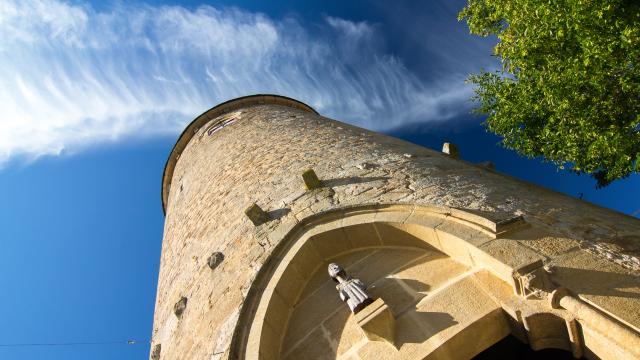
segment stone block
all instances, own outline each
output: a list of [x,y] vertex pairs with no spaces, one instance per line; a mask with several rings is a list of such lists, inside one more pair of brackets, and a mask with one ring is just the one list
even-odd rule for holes
[[437,236],[436,237],[435,229],[427,226],[415,224],[404,224],[402,227],[403,230],[412,235],[420,239],[424,244],[424,248],[431,250],[435,249],[441,251],[441,245]]
[[399,271],[394,274],[395,277],[401,280],[417,294],[420,298],[437,289],[444,285],[449,279],[454,278],[467,271],[467,267],[450,258],[440,253],[433,253],[433,255],[424,257]]
[[542,256],[536,252],[516,242],[503,239],[496,239],[476,248],[471,249],[470,253],[475,263],[489,269],[495,274],[505,281],[513,285],[516,292],[521,293],[522,284],[517,278],[543,266]]
[[312,241],[306,241],[302,247],[298,251],[298,252],[293,260],[294,267],[297,269],[299,274],[302,279],[308,279],[320,265],[324,263],[322,256],[318,252],[315,247]]
[[565,320],[557,315],[549,313],[532,313],[523,318],[526,330],[527,328],[528,342],[533,350],[539,350],[551,347],[571,351],[572,349],[569,339],[569,335]]
[[278,292],[277,290],[272,293],[269,304],[265,313],[265,321],[271,326],[277,336],[282,336],[286,329],[287,322],[292,309],[286,302]]
[[342,221],[342,226],[347,226],[360,224],[371,223],[373,222],[376,215],[375,211],[369,210],[365,211],[351,212]]
[[254,226],[258,226],[263,224],[269,221],[269,217],[267,213],[256,204],[254,203],[245,209],[245,215],[253,222]]
[[342,229],[335,229],[312,236],[309,240],[313,243],[318,252],[324,260],[328,260],[348,251],[353,250],[353,247],[346,236],[346,235]]
[[[284,360],[316,359],[321,360],[330,360],[335,359],[335,352],[328,339],[324,335],[320,327],[318,327],[309,334],[298,344],[285,354]],[[285,346],[294,344],[282,344]]]
[[283,272],[275,288],[276,290],[283,299],[287,303],[292,306],[295,304],[298,299],[301,289],[303,289],[307,280],[307,279],[302,277],[296,269],[292,267],[287,267]]
[[369,340],[374,341],[386,341],[392,344],[394,343],[395,333],[395,319],[391,310],[383,300],[379,298],[370,304],[355,315],[356,322],[362,329]]
[[207,264],[211,270],[213,270],[221,264],[224,259],[224,257],[223,253],[219,252],[214,252],[207,260]]
[[486,231],[471,227],[466,221],[452,217],[449,218],[436,227],[436,229],[440,235],[440,233],[445,233],[463,240],[468,243],[476,247],[481,245],[494,239],[496,237],[489,234],[487,229]]
[[[287,333],[285,337],[285,346],[293,345],[316,328],[338,310],[347,306],[340,299],[333,282],[327,282],[317,289],[313,296],[310,296],[303,300],[299,301],[296,305],[289,321]],[[323,268],[322,271],[327,271]]]
[[372,284],[403,267],[406,264],[424,255],[424,252],[417,249],[386,249],[382,250],[377,250],[371,255],[349,267],[349,271],[352,276],[360,279],[366,284]]
[[260,351],[266,359],[277,359],[281,358],[281,351],[282,337],[278,334],[275,331],[268,323],[264,323],[261,332]]
[[337,356],[339,357],[356,345],[366,339],[362,331],[356,322],[355,317],[348,308],[349,307],[343,306],[329,318],[322,323],[323,327],[329,335],[331,333],[331,341],[337,345]]
[[367,289],[369,295],[373,298],[386,299],[385,306],[389,307],[394,313],[399,313],[408,307],[413,305],[419,294],[410,287],[401,282],[401,280],[391,277],[386,277],[379,280]]
[[450,332],[446,337],[433,338],[431,350],[428,359],[440,359],[444,360],[465,359],[472,359],[477,355],[509,334],[510,329],[506,321],[502,310],[498,308],[484,314],[474,322],[471,322],[464,327],[456,326],[454,331]]
[[373,224],[357,224],[359,225],[354,225],[343,228],[344,231],[348,239],[351,243],[355,249],[366,247],[372,247],[381,245],[378,234]]
[[186,309],[187,303],[187,298],[185,297],[181,297],[181,299],[177,302],[175,304],[173,308],[173,311],[176,317],[181,318],[183,313]]
[[449,233],[436,228],[435,232],[438,238],[438,241],[441,247],[441,251],[448,255],[457,261],[467,266],[471,267],[475,264],[471,258],[470,251],[471,245],[458,237]]
[[161,344],[155,344],[152,349],[151,355],[150,358],[152,360],[159,360],[161,355]]
[[[407,206],[406,209],[395,211],[385,210],[376,212],[374,219],[375,222],[396,223],[404,223],[407,219],[412,213],[413,208]],[[393,208],[397,208],[399,207],[391,207]]]
[[[373,223],[384,245],[417,248],[430,248],[430,244],[423,239],[409,232],[408,226],[400,223]],[[427,236],[432,235],[427,232],[423,235]]]
[[303,180],[305,184],[307,190],[313,190],[322,187],[322,183],[317,176],[313,169],[309,169],[305,171],[304,171],[302,175]]
[[447,154],[453,158],[458,159],[459,157],[459,151],[456,145],[452,143],[446,142],[443,144],[442,151],[443,153]]

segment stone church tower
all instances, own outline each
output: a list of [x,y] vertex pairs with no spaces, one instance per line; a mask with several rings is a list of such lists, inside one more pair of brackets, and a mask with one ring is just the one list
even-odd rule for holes
[[[532,350],[561,349],[569,358],[640,359],[640,220],[529,184],[480,165],[458,159],[453,145],[444,153],[325,118],[305,104],[282,96],[254,95],[225,102],[200,115],[181,134],[167,162],[162,181],[162,199],[166,216],[150,358],[155,359],[470,359],[510,338]],[[336,290],[350,279],[370,297],[364,305],[339,298],[355,293]],[[329,263],[339,264],[331,269],[337,283],[327,273]]]

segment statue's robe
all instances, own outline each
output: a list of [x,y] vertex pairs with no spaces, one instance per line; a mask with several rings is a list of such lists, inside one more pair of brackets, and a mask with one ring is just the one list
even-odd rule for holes
[[349,279],[337,285],[336,287],[342,300],[342,301],[346,301],[349,307],[353,313],[356,313],[365,307],[373,301],[365,292],[366,286],[363,282],[358,279]]

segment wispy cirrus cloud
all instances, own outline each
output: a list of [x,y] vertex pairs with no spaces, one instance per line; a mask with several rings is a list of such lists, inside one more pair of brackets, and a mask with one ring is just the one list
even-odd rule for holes
[[148,136],[179,132],[193,117],[223,100],[255,93],[276,93],[294,97],[311,105],[321,113],[372,129],[382,130],[414,122],[443,120],[464,112],[471,89],[463,84],[464,74],[450,74],[437,81],[426,84],[404,66],[401,60],[387,53],[379,40],[382,35],[377,27],[367,23],[328,17],[312,32],[294,18],[274,19],[262,14],[231,8],[164,6],[118,4],[107,11],[97,11],[88,4],[71,4],[55,0],[0,0],[0,155],[0,164],[16,156],[34,157],[81,149],[92,144],[117,140],[127,136]]

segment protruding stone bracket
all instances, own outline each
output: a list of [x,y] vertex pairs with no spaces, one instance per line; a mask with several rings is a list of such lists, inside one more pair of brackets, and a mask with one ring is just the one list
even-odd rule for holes
[[395,337],[395,319],[391,310],[385,302],[380,298],[378,298],[355,315],[356,322],[361,328],[369,340],[374,341],[386,341],[394,345]]
[[540,259],[516,270],[513,275],[516,294],[526,299],[535,298],[541,299],[545,297],[554,287],[545,268],[542,260]]
[[220,252],[214,252],[207,260],[207,264],[211,270],[213,270],[221,264],[224,259],[224,254]]
[[322,186],[322,182],[321,182],[313,169],[308,169],[302,173],[302,177],[305,184],[306,189],[308,190],[312,190],[323,187]]
[[484,161],[477,164],[477,165],[483,168],[490,170],[495,171],[495,165],[493,162],[489,161]]
[[255,227],[264,224],[270,220],[269,215],[261,208],[255,203],[254,203],[247,207],[245,211],[245,215],[251,220]]
[[161,344],[155,344],[151,353],[150,359],[153,360],[159,360],[161,355]]
[[187,298],[183,296],[174,306],[174,313],[176,317],[181,318],[186,308],[187,304]]
[[442,151],[443,153],[447,154],[451,157],[455,159],[459,159],[459,151],[456,145],[452,143],[446,142],[443,144]]

